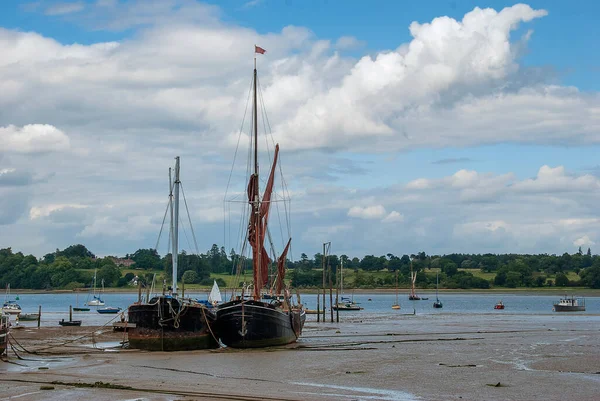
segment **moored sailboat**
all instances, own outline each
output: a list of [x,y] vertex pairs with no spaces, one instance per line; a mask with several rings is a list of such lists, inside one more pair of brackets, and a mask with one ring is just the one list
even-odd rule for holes
[[216,281],[214,279],[214,283],[208,298],[208,302],[213,306],[215,306],[222,302],[222,299],[219,287]]
[[179,216],[180,160],[177,156],[173,184],[171,170],[169,168],[169,206],[171,221],[172,286],[169,293],[156,296],[144,302],[139,301],[129,306],[128,311],[128,323],[132,323],[133,327],[128,329],[129,347],[154,351],[174,351],[216,348],[218,344],[211,328],[215,321],[214,314],[207,307],[192,299],[180,297],[178,293],[178,246]]
[[409,300],[421,300],[421,297],[416,294],[415,289],[415,285],[417,274],[417,273],[413,271],[412,259],[411,258],[410,265],[410,271],[411,287],[411,291],[409,295]]
[[332,306],[332,309],[338,311],[358,311],[364,309],[356,302],[353,299],[343,296],[343,259],[341,259],[340,270],[340,291],[341,297],[339,302]]
[[[276,145],[269,177],[261,199],[259,188],[258,148],[258,136],[257,73],[255,56],[255,65],[253,77],[253,134],[252,145],[254,156],[253,161],[254,168],[247,187],[247,200],[250,207],[250,214],[244,244],[249,243],[252,249],[252,263],[253,279],[252,294],[245,294],[244,289],[240,295],[218,306],[217,310],[218,332],[221,341],[228,346],[238,348],[254,348],[288,344],[296,341],[303,329],[305,318],[305,312],[302,305],[292,305],[291,297],[284,283],[286,256],[292,239],[290,237],[283,251],[277,259],[276,295],[283,295],[283,301],[276,299],[269,300],[262,297],[262,289],[268,282],[268,269],[271,262],[264,243],[268,233],[268,220],[272,199],[275,171],[278,159],[279,146]],[[264,54],[264,49],[256,46],[254,52]]]
[[6,289],[5,299],[1,310],[1,314],[14,315],[19,315],[22,311],[21,306],[15,301],[17,300],[11,300],[10,297],[10,284],[7,284]]
[[93,287],[92,300],[88,300],[85,304],[87,306],[104,306],[105,304],[103,300],[101,298],[101,293],[103,292],[104,288],[104,280],[102,280],[102,290],[101,292],[97,294],[96,292],[97,276],[97,271],[96,268],[94,272],[93,283]]
[[401,307],[399,303],[398,294],[398,270],[396,270],[395,273],[395,287],[396,292],[395,293],[396,297],[396,301],[395,302],[392,306],[392,309],[397,310],[401,309]]
[[436,274],[436,300],[433,304],[433,307],[436,308],[443,308],[443,304],[439,299],[438,295],[439,279],[439,274],[440,273]]

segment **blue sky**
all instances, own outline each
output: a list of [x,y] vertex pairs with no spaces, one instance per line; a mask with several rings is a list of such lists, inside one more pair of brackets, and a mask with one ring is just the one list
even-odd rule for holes
[[[0,155],[0,195],[21,200],[0,205],[15,212],[0,214],[0,223],[21,233],[0,239],[0,246],[12,245],[38,254],[77,242],[89,242],[97,253],[125,253],[150,244],[155,236],[157,209],[154,205],[135,208],[143,200],[160,198],[161,177],[155,170],[177,153],[192,158],[191,186],[199,189],[192,194],[199,205],[196,217],[203,228],[202,250],[222,238],[222,184],[231,160],[231,137],[237,129],[245,86],[249,58],[245,50],[255,42],[269,50],[260,58],[265,95],[277,139],[281,141],[299,207],[295,246],[308,253],[323,240],[339,241],[341,251],[378,254],[399,245],[436,252],[490,250],[561,253],[579,244],[595,245],[600,239],[595,207],[598,180],[600,61],[598,49],[600,2],[532,1],[521,7],[506,1],[219,1],[169,0],[161,1],[40,1],[36,2],[6,1],[0,2],[0,50],[4,45],[7,63],[0,63],[5,99],[0,94],[0,131],[12,145]],[[413,37],[408,29],[411,23],[427,24],[439,17],[453,18],[463,31],[439,20]],[[113,195],[113,188],[131,190],[120,199],[85,196],[89,186]],[[474,13],[474,8],[511,8],[495,16]],[[421,41],[425,49],[405,54],[403,48]],[[170,142],[171,137],[198,145],[199,149]],[[359,240],[368,231],[373,238]],[[471,22],[460,25],[466,14]]]

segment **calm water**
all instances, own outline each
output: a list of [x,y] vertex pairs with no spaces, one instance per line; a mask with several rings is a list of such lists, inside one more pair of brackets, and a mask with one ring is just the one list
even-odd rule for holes
[[[399,293],[400,311],[395,311],[390,308],[395,301],[395,294],[374,294],[362,293],[353,295],[353,300],[359,303],[365,310],[358,312],[343,312],[339,315],[351,317],[358,316],[367,312],[371,315],[388,315],[402,313],[412,313],[414,309],[418,315],[439,314],[487,314],[491,313],[506,314],[529,314],[533,315],[548,314],[556,314],[552,310],[552,305],[561,297],[558,295],[486,294],[466,294],[456,293],[439,295],[444,305],[442,309],[435,309],[431,306],[435,300],[435,294],[425,293],[419,295],[429,297],[429,300],[409,301],[406,293]],[[74,307],[78,304],[76,294],[20,294],[18,303],[22,306],[23,313],[35,313],[38,309],[38,305],[42,305],[42,326],[56,326],[61,318],[68,320],[69,304]],[[95,312],[96,307],[92,307],[90,312],[73,312],[73,320],[83,320],[83,325],[102,325],[114,319],[118,319],[118,315],[102,315]],[[102,296],[107,306],[126,308],[132,303],[137,301],[137,293],[109,293]],[[574,313],[580,315],[600,313],[600,297],[586,297],[586,311]],[[302,299],[305,306],[310,309],[316,309],[316,294],[303,294]],[[493,310],[494,304],[501,299],[505,305],[505,310]],[[208,292],[186,294],[203,299],[208,298]],[[88,294],[79,294],[79,306],[83,306]],[[25,325],[35,325],[35,322],[21,322]],[[329,300],[328,292],[325,299]],[[348,292],[345,296],[352,297]]]

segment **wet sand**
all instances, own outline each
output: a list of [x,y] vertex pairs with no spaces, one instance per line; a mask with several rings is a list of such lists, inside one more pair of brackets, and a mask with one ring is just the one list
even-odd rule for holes
[[207,351],[168,353],[111,348],[124,339],[124,335],[105,328],[27,328],[13,331],[20,360],[10,350],[7,362],[0,362],[0,399],[37,400],[93,399],[98,400],[441,400],[598,400],[600,384],[600,314],[571,314],[523,315],[500,313],[481,315],[450,314],[370,316],[366,313],[355,319],[342,315],[342,323],[316,323],[310,315],[300,342],[286,347],[257,350],[222,349]]

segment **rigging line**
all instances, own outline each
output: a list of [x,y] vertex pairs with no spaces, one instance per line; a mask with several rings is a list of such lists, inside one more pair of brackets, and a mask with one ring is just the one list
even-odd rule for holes
[[163,219],[159,233],[156,244],[154,248],[155,251],[157,251],[164,226],[166,218],[169,208],[169,203],[167,203],[167,206],[164,214]]
[[182,192],[184,202],[187,214],[191,232],[197,254],[200,254],[195,234],[191,220],[191,216],[190,215],[186,198],[183,186],[183,184],[180,180],[180,184]]
[[[267,121],[268,129],[273,145],[274,150],[276,146],[273,136],[271,128],[266,111],[265,103],[264,101],[262,87],[260,84],[260,81],[258,81],[259,93],[259,97],[261,102],[262,108],[261,108],[263,120],[263,126],[266,134],[267,130],[267,126],[264,125]],[[280,213],[278,204],[276,207],[280,232],[281,245],[283,250],[285,245],[283,230]],[[268,139],[265,133],[265,141],[267,145],[268,155],[270,161],[272,156],[270,155]],[[278,166],[280,171],[280,176],[282,177],[281,161]],[[282,197],[285,199],[285,192]]]
[[251,80],[246,103],[242,120],[236,146],[236,149],[234,153],[234,158],[230,172],[226,188],[225,196],[225,200],[226,199],[231,179],[235,165],[235,161],[236,159],[243,130],[243,127],[248,108],[248,105],[252,88],[252,80]]
[[[192,246],[189,240],[189,238],[185,229],[184,223],[180,216],[179,218],[179,221],[183,232],[189,247],[189,249],[192,249]],[[178,254],[179,256],[179,250],[177,250]]]

